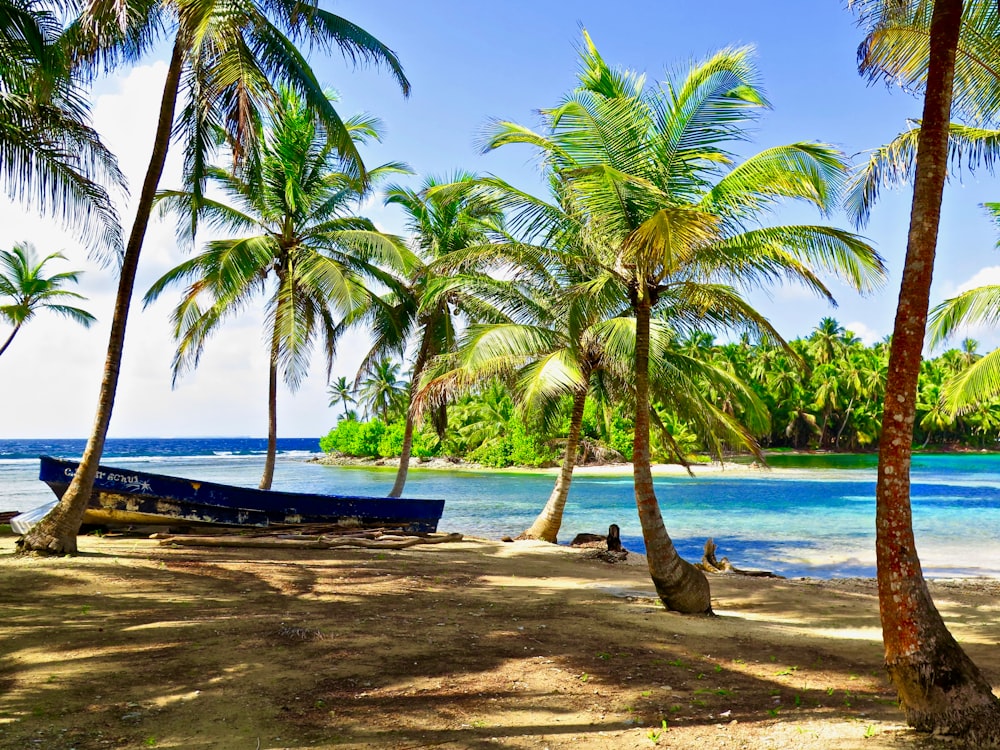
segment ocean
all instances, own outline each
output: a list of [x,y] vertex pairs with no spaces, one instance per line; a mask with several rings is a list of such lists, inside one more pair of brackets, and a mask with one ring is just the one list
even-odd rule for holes
[[[770,459],[772,470],[755,473],[720,472],[694,477],[657,477],[656,490],[667,528],[684,558],[699,560],[706,537],[715,538],[719,556],[726,556],[739,567],[769,570],[790,577],[873,577],[875,457],[839,455],[795,456],[777,455]],[[928,577],[1000,576],[1000,455],[986,454],[915,455],[912,496],[918,552]],[[410,497],[445,498],[446,507],[439,529],[495,539],[522,532],[542,508],[556,477],[529,473],[478,473],[417,469],[410,472],[405,494]],[[246,486],[257,486],[267,441],[247,438],[201,438],[197,439],[109,439],[102,462],[110,465]],[[631,476],[577,476],[572,485],[560,539],[567,542],[578,532],[605,533],[610,522],[619,524],[626,548],[642,552],[641,532],[632,497]],[[391,486],[395,469],[330,467],[306,462],[318,452],[318,439],[280,439],[274,489],[383,496]],[[25,510],[52,500],[51,491],[37,480],[37,456],[44,454],[78,459],[84,447],[84,440],[0,440],[0,510]]]

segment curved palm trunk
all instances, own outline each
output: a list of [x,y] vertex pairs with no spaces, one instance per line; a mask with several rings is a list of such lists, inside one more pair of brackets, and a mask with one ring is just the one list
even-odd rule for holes
[[689,614],[712,614],[709,584],[703,573],[679,556],[666,530],[654,490],[651,470],[649,396],[649,359],[651,300],[648,292],[636,303],[636,334],[635,389],[636,407],[633,452],[634,485],[637,508],[642,529],[650,575],[660,599],[667,609]]
[[139,198],[136,215],[123,258],[98,405],[93,428],[79,467],[71,483],[55,508],[21,540],[21,552],[43,554],[76,554],[77,548],[76,537],[89,501],[111,418],[120,370],[127,321],[139,259],[156,191],[164,166],[168,150],[182,66],[184,46],[179,35],[175,41],[164,87],[151,156]]
[[408,399],[399,465],[393,486],[387,497],[397,498],[401,496],[408,474],[408,468],[411,455],[414,427],[414,419],[410,406],[424,368],[429,357],[431,345],[431,335],[429,329],[429,323],[425,323],[424,328],[425,332],[411,376],[411,380],[408,391]]
[[[269,366],[268,419],[268,440],[264,471],[258,489],[270,490],[272,485],[276,456],[277,426],[277,393],[279,341],[278,323],[276,319],[272,337]],[[279,276],[279,285],[281,280]]]
[[586,387],[574,395],[570,424],[560,473],[553,490],[545,506],[529,528],[517,538],[521,539],[537,539],[552,543],[556,543],[574,470],[587,395]]
[[1000,739],[1000,705],[991,692],[991,687],[947,630],[929,595],[915,547],[910,504],[910,468],[917,387],[926,322],[946,165],[955,57],[962,10],[962,0],[936,0],[932,18],[929,72],[918,151],[908,244],[890,353],[877,482],[876,541],[879,599],[887,670],[897,690],[909,724],[920,730],[959,734],[974,740],[977,747],[996,747]]
[[855,399],[853,395],[850,400],[843,419],[836,434],[834,442],[834,449],[839,451],[840,440],[843,432],[850,419],[853,408],[853,404]]
[[20,329],[21,325],[17,324],[2,346],[0,346],[0,356],[4,353],[9,346]]

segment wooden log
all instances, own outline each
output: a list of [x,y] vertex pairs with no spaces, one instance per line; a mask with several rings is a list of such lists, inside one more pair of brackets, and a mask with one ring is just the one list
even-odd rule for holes
[[463,536],[457,533],[420,536],[394,537],[389,539],[346,538],[324,539],[290,539],[274,537],[203,536],[199,535],[158,535],[161,545],[170,545],[200,547],[294,549],[330,549],[352,547],[375,549],[401,549],[424,544],[436,544],[461,541]]
[[752,577],[783,578],[785,577],[767,571],[747,570],[738,568],[732,565],[728,558],[724,557],[720,560],[716,557],[717,546],[712,538],[708,538],[705,544],[702,561],[696,567],[708,573],[715,575],[738,575]]

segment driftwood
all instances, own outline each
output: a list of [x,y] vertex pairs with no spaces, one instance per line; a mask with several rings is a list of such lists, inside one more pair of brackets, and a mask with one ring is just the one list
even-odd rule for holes
[[725,556],[720,561],[716,557],[717,546],[712,538],[706,540],[702,561],[695,566],[708,573],[716,575],[738,575],[754,577],[782,578],[784,577],[768,571],[761,571],[740,569],[733,566]]
[[203,547],[302,549],[328,549],[352,547],[374,549],[403,549],[417,545],[436,544],[461,541],[464,536],[456,533],[444,534],[408,535],[384,534],[374,537],[369,534],[333,534],[314,536],[299,534],[279,534],[248,536],[224,535],[175,535],[161,534],[153,535],[164,545]]
[[620,536],[620,527],[616,524],[611,524],[607,535],[603,535],[588,533],[580,533],[575,536],[570,545],[573,547],[595,547],[593,548],[605,547],[608,551],[617,552],[623,552]]

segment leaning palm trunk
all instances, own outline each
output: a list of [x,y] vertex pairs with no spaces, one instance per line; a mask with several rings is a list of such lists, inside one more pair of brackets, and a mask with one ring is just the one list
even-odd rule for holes
[[996,747],[1000,742],[1000,706],[986,680],[950,634],[929,595],[915,547],[910,502],[910,467],[917,386],[925,331],[942,196],[947,166],[948,138],[956,48],[962,16],[962,0],[936,0],[930,34],[930,63],[918,150],[908,245],[890,353],[877,482],[876,539],[879,599],[887,669],[897,690],[909,724],[920,730],[960,734],[975,741],[975,747]]
[[712,614],[709,584],[703,573],[679,556],[666,530],[654,490],[651,468],[649,398],[649,356],[651,307],[650,290],[646,290],[636,305],[635,397],[636,401],[633,459],[635,497],[645,545],[649,571],[659,597],[667,609],[689,614]]
[[56,507],[21,540],[21,553],[76,554],[77,548],[76,537],[91,496],[111,417],[117,388],[127,321],[139,259],[156,191],[164,166],[168,150],[182,66],[184,43],[178,34],[175,41],[164,87],[151,157],[138,202],[137,211],[122,263],[97,411],[92,431],[76,474]]
[[[278,361],[280,342],[278,323],[276,319],[272,334],[272,338],[269,362],[268,420],[268,440],[264,471],[258,489],[270,490],[272,485],[276,458],[277,444],[277,397]],[[283,283],[280,275],[278,284]]]
[[21,325],[16,325],[8,337],[0,348],[0,356],[4,353],[9,346],[20,329]]
[[431,349],[431,336],[427,329],[429,324],[425,322],[425,333],[411,376],[411,380],[408,391],[408,403],[406,411],[403,442],[401,448],[399,465],[393,487],[387,496],[397,498],[401,496],[408,474],[408,467],[412,451],[413,435],[415,427],[414,416],[411,408],[414,394],[417,388]]
[[586,386],[574,395],[570,425],[561,470],[553,490],[545,506],[531,526],[518,537],[521,539],[537,539],[556,544],[577,458],[577,452],[582,426],[584,409],[586,404],[587,392]]

